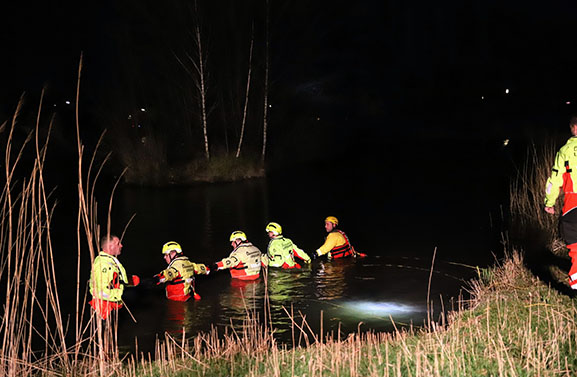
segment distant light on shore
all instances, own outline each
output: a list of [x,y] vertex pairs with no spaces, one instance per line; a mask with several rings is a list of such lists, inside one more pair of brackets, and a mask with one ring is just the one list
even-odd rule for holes
[[66,102],[65,100],[65,104],[67,105],[70,105],[71,103],[71,102],[67,100]]
[[509,94],[509,89],[505,89],[505,94]]

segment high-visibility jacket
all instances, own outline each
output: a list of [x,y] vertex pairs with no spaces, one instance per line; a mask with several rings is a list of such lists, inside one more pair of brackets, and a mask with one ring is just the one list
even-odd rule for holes
[[561,189],[564,191],[564,202],[562,210],[563,215],[577,207],[577,193],[574,192],[574,182],[577,182],[577,137],[575,136],[570,138],[564,146],[557,153],[550,177],[548,179],[546,185],[545,206],[549,207],[553,207]]
[[181,255],[170,262],[167,268],[159,274],[160,276],[160,282],[166,283],[166,295],[168,299],[179,301],[186,301],[195,293],[194,286],[194,274],[207,274],[207,267],[203,264],[197,264],[190,262],[187,256]]
[[355,250],[350,243],[347,236],[343,231],[337,229],[335,229],[326,236],[325,243],[315,252],[320,256],[327,254],[329,258],[341,258],[351,256],[355,254]]
[[246,280],[256,279],[260,276],[261,260],[261,251],[251,243],[246,241],[237,246],[228,257],[223,259],[217,263],[218,269],[230,269],[231,277]]
[[310,262],[310,258],[303,250],[299,248],[289,239],[279,235],[279,236],[272,238],[269,243],[267,248],[267,252],[263,258],[263,266],[280,267],[287,269],[294,268],[298,268],[302,267],[295,261],[295,256],[303,260],[308,263]]
[[91,295],[96,299],[114,302],[121,302],[124,288],[129,282],[126,272],[124,268],[117,258],[113,256],[101,251],[98,256],[94,259],[92,267],[89,287]]

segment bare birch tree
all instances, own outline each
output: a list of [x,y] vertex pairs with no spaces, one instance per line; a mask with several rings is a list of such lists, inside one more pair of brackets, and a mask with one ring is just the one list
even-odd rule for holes
[[[197,69],[199,76],[199,84],[198,88],[200,93],[201,116],[203,131],[205,152],[205,156],[208,161],[210,158],[209,147],[207,129],[207,121],[206,98],[205,71],[205,58],[203,54],[200,27],[199,23],[197,22],[195,30],[195,33],[197,45],[199,62]],[[196,0],[195,3],[195,10],[198,15]]]
[[239,158],[244,135],[246,120],[248,103],[249,97],[252,67],[253,48],[254,42],[254,24],[253,26],[251,34],[251,39],[249,55],[248,73],[246,87],[243,114],[241,129],[238,146],[236,154],[236,158]]
[[[194,72],[190,69],[186,63],[182,61],[179,57],[175,55],[176,59],[192,78],[199,95],[200,119],[203,131],[205,156],[207,161],[210,159],[209,145],[207,127],[207,81],[206,62],[207,58],[202,47],[202,42],[200,26],[200,22],[196,22],[194,30],[194,39],[196,47],[196,58],[187,53],[185,54],[187,59],[194,68]],[[198,14],[197,3],[195,0],[194,5],[195,14]]]
[[264,163],[265,159],[266,151],[268,120],[268,100],[269,66],[269,4],[268,0],[266,0],[266,14],[265,37],[266,41],[265,46],[265,67],[264,90],[264,98],[263,121],[263,140],[261,158],[261,163]]

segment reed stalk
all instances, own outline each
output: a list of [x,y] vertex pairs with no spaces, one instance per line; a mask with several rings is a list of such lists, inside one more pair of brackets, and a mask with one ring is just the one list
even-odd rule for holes
[[[547,178],[550,176],[556,153],[556,149],[551,142],[540,146],[533,145],[528,148],[526,159],[511,182],[509,191],[510,203],[510,210],[512,222],[512,232],[520,238],[533,238],[537,236],[545,239],[545,243],[555,250],[559,249],[559,234],[557,226],[558,217],[550,215],[544,211],[544,195]],[[562,195],[555,208],[557,214],[561,212]]]

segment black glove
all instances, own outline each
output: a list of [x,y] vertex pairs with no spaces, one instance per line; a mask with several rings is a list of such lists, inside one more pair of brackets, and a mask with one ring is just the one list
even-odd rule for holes
[[217,263],[212,263],[209,268],[210,272],[212,273],[216,272],[219,268]]
[[161,279],[161,275],[159,274],[157,274],[152,277],[154,283],[157,285],[161,284],[160,279]]
[[314,251],[311,256],[311,260],[314,260],[318,258],[319,256],[316,251]]

